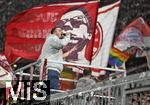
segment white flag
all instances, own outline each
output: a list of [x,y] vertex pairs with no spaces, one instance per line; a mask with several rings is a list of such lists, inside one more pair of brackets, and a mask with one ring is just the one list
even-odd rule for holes
[[0,88],[4,88],[6,86],[6,82],[11,81],[16,78],[15,77],[14,75],[13,77],[13,73],[11,72],[13,72],[11,67],[9,63],[8,63],[6,58],[4,54],[0,53]]
[[[95,38],[93,51],[93,55],[95,55],[92,60],[92,65],[96,65],[104,67],[106,67],[108,63],[109,51],[111,47],[113,39],[115,27],[117,19],[120,3],[120,1],[119,1],[117,2],[116,2],[112,4],[105,6],[101,8],[99,8],[98,12],[97,23],[97,27],[95,32],[95,36],[98,36],[97,34],[99,34],[99,36],[100,40],[96,40],[96,38]],[[94,76],[98,76],[106,74],[105,73],[105,71],[101,70],[102,71],[94,69],[92,72],[93,77]],[[99,50],[97,54],[95,54],[95,50],[96,51]],[[94,46],[99,46],[98,48]],[[99,41],[101,42],[96,42]]]

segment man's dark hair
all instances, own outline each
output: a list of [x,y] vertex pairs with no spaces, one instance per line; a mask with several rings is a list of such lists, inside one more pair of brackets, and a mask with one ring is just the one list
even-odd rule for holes
[[55,34],[54,33],[57,28],[62,28],[58,26],[57,27],[53,27],[51,30],[51,34]]
[[83,75],[86,76],[91,75],[91,70],[86,69],[83,71]]

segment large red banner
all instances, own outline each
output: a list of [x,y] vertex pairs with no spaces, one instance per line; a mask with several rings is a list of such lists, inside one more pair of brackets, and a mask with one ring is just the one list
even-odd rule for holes
[[74,46],[78,49],[74,51],[66,58],[68,60],[85,62],[85,61],[89,62],[91,60],[92,54],[92,50],[94,35],[95,24],[97,15],[98,3],[99,2],[93,1],[89,2],[85,2],[69,3],[63,3],[47,5],[37,7],[30,9],[18,14],[11,19],[7,26],[6,35],[5,49],[5,53],[10,63],[18,57],[35,60],[37,59],[39,55],[44,42],[46,37],[50,34],[51,28],[55,26],[61,26],[66,31],[70,31],[74,36],[74,37],[67,46],[63,49],[64,53],[68,50],[72,49]]

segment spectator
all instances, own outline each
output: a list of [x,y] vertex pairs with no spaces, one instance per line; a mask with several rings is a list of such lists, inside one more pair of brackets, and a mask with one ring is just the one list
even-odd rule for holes
[[146,56],[148,68],[150,69],[150,49],[146,51]]
[[[63,61],[63,54],[61,49],[66,45],[67,45],[70,39],[70,34],[68,33],[66,33],[66,36],[62,36],[63,32],[62,28],[58,27],[54,27],[51,31],[51,35],[50,35],[47,37],[42,49],[41,56],[40,54],[39,60],[42,60],[43,62],[44,59],[51,60]],[[46,68],[48,72],[48,80],[50,80],[50,89],[60,90],[59,89],[59,80],[60,74],[63,69],[63,65],[62,64],[58,64],[50,62],[47,62]],[[51,92],[52,94],[57,92]]]
[[91,71],[89,70],[84,70],[83,73],[83,77],[81,77],[78,81],[76,85],[76,88],[81,88],[89,86],[96,84],[96,82],[91,76]]

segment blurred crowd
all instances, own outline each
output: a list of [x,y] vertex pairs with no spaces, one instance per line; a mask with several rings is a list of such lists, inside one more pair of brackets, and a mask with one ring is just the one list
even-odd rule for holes
[[[34,0],[1,0],[0,3],[1,8],[0,9],[0,29],[1,27],[0,34],[0,52],[3,52],[4,50],[4,44],[6,32],[6,25],[11,18],[18,13],[27,9],[44,4],[50,3],[53,2],[57,2],[64,1],[66,2],[70,0],[67,0]],[[121,32],[123,28],[133,20],[139,17],[139,16],[143,16],[144,20],[147,21],[148,24],[150,24],[150,20],[149,15],[150,17],[150,11],[147,10],[150,8],[150,1],[148,0],[122,0],[121,3],[121,8],[119,12],[119,15],[116,27],[115,37],[116,36]],[[115,0],[101,0],[101,6],[117,1]],[[79,0],[72,0],[75,1],[81,1]]]
[[146,92],[136,93],[130,95],[131,101],[130,100],[130,105],[150,105],[150,91]]

